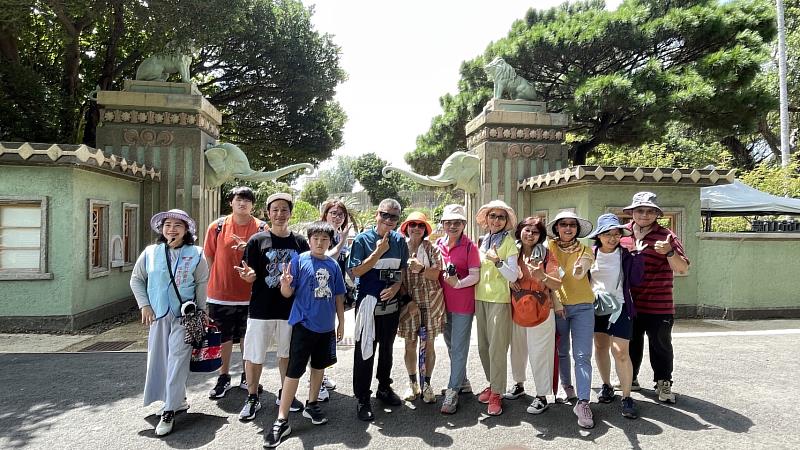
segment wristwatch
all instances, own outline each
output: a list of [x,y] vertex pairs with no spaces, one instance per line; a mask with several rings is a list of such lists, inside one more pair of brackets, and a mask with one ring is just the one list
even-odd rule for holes
[[671,250],[664,255],[668,258],[674,256],[675,252],[673,248],[672,250]]
[[503,261],[502,260],[498,260],[498,261],[494,263],[495,267],[498,268],[502,267],[503,263]]

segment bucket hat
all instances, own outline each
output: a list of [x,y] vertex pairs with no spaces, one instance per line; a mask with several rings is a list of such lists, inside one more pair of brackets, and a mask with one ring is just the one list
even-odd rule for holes
[[467,220],[464,206],[457,204],[449,204],[444,207],[442,216],[440,221],[451,220],[461,220],[465,221]]
[[408,236],[407,229],[409,223],[414,222],[420,222],[424,224],[427,232],[427,236],[430,236],[432,232],[432,228],[428,221],[427,217],[424,213],[415,211],[410,213],[404,222],[400,226],[400,231],[404,236]]
[[196,223],[185,211],[178,209],[171,209],[171,210],[155,214],[150,220],[150,225],[152,230],[157,233],[161,233],[160,229],[166,219],[170,218],[183,220],[187,224],[189,231],[192,235],[196,235]]
[[479,226],[484,229],[488,229],[488,222],[487,217],[490,210],[495,209],[501,209],[505,211],[507,215],[506,224],[504,230],[509,231],[514,230],[517,224],[517,217],[514,211],[511,207],[501,200],[492,200],[492,201],[480,207],[476,216],[476,220]]
[[656,194],[651,192],[644,191],[636,193],[633,197],[631,205],[625,207],[622,211],[627,211],[632,210],[638,207],[650,207],[658,210],[659,214],[659,217],[663,216],[663,212],[661,208],[655,203],[657,196]]
[[574,212],[568,211],[561,211],[547,225],[546,230],[549,237],[554,239],[557,238],[557,234],[553,230],[558,221],[562,219],[574,219],[580,224],[580,232],[576,238],[584,238],[592,231],[593,227],[591,222],[578,216]]
[[622,236],[629,236],[633,234],[625,225],[621,225],[617,216],[611,213],[607,213],[598,217],[597,222],[597,228],[589,235],[587,237],[592,239],[597,237],[601,234],[616,228],[621,232]]

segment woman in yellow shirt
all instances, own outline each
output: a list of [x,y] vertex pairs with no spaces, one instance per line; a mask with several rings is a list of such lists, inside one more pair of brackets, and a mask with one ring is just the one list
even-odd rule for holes
[[[593,345],[594,317],[594,296],[587,274],[593,262],[593,255],[591,249],[576,239],[587,236],[592,230],[592,223],[579,217],[574,212],[561,212],[547,225],[547,231],[550,238],[549,249],[555,256],[558,263],[562,281],[561,287],[557,292],[564,307],[564,313],[556,318],[556,330],[559,336],[558,346],[559,372],[562,385],[568,400],[574,402],[573,410],[578,419],[579,426],[586,428],[594,428],[592,412],[589,406],[592,370],[591,361]],[[572,345],[577,392],[571,381],[570,340]]]

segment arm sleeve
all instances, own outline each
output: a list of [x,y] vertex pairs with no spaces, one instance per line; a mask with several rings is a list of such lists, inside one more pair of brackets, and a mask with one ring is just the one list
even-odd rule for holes
[[506,258],[505,263],[498,270],[503,277],[509,282],[513,282],[517,280],[518,270],[517,256],[515,253],[514,255],[510,255]]
[[140,309],[150,304],[147,292],[147,274],[145,264],[145,256],[146,252],[142,252],[137,259],[137,260],[131,273],[130,286],[136,300],[137,304]]
[[205,309],[207,296],[207,286],[209,275],[209,269],[207,261],[204,254],[201,253],[201,258],[194,272],[195,284],[195,301],[198,308]]
[[455,288],[459,289],[474,286],[479,281],[480,277],[480,268],[470,268],[467,276],[459,281]]

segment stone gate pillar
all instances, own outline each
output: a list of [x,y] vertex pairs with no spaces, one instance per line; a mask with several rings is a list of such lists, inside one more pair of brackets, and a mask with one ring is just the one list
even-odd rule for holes
[[[480,157],[480,193],[467,196],[466,204],[468,217],[474,217],[480,206],[494,199],[503,200],[513,208],[520,219],[534,212],[528,195],[523,191],[516,190],[518,181],[568,166],[567,146],[563,145],[569,118],[564,114],[547,112],[545,102],[491,99],[485,107],[484,111],[466,125],[467,144],[470,152]],[[482,232],[475,229],[474,221],[469,221],[467,233],[473,237]]]
[[97,147],[105,152],[154,167],[162,173],[161,182],[147,182],[144,188],[141,207],[144,229],[150,228],[146,221],[157,211],[176,208],[186,210],[198,223],[198,230],[205,230],[209,223],[219,216],[219,189],[204,189],[206,164],[204,152],[208,145],[216,143],[222,118],[220,112],[205,99],[194,84],[125,80],[123,91],[98,91],[97,100],[100,110],[100,121],[97,131]]

